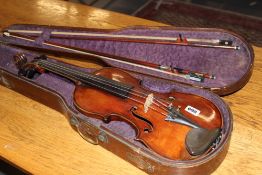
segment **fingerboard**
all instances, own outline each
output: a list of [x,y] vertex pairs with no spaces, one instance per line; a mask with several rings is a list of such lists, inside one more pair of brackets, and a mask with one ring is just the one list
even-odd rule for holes
[[75,82],[81,82],[82,85],[86,85],[97,88],[99,89],[120,97],[124,98],[128,97],[129,94],[133,87],[129,85],[110,79],[97,75],[96,75],[78,70],[73,68],[68,67],[58,63],[45,60],[39,60],[38,62],[37,60],[37,65],[44,69],[61,76],[69,79]]

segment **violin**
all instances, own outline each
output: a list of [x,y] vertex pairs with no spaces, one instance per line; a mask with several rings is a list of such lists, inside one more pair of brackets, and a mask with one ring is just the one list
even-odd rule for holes
[[147,148],[166,158],[174,160],[186,160],[193,159],[209,152],[214,146],[214,144],[221,134],[222,122],[222,117],[217,107],[210,101],[198,95],[184,93],[173,91],[166,93],[155,92],[142,86],[140,81],[124,71],[116,68],[105,68],[92,73],[88,73],[55,61],[49,60],[44,56],[37,57],[33,61],[28,62],[24,54],[19,54],[13,57],[18,70],[18,75],[23,76],[30,79],[34,78],[36,74],[47,73],[51,72],[60,76],[68,79],[75,83],[75,88],[73,98],[75,107],[82,113],[89,117],[99,119],[106,123],[113,121],[123,121],[131,125],[136,132],[135,140],[142,143]]

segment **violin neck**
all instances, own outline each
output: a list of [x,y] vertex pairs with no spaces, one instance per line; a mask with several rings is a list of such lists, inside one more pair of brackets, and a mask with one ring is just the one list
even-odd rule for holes
[[80,82],[80,84],[97,88],[110,93],[117,96],[124,98],[128,97],[128,95],[133,87],[129,85],[121,83],[117,81],[100,76],[89,73],[72,68],[64,66],[58,63],[45,60],[39,60],[38,62],[37,60],[37,65],[44,69],[61,76],[69,79],[75,82]]

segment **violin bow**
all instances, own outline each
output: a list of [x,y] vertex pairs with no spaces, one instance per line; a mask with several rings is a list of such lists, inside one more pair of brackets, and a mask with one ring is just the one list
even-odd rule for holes
[[[232,46],[232,40],[209,39],[193,38],[183,38],[181,33],[180,35],[179,33],[179,37],[165,37],[157,36],[135,35],[113,34],[103,33],[99,33],[69,32],[53,31],[50,33],[51,37],[66,38],[79,37],[83,37],[80,39],[97,40],[117,41],[122,42],[135,42],[139,43],[158,44],[175,45],[186,46],[199,47],[212,48],[216,48],[231,49],[238,50],[241,48],[238,46]],[[35,35],[39,35],[43,33],[43,31],[31,30],[20,30],[10,29],[5,32],[12,33],[28,34]],[[63,35],[71,36],[67,37]]]
[[[137,60],[127,58],[116,56],[114,56],[118,58],[115,58],[111,55],[103,53],[99,53],[94,51],[91,51],[75,47],[65,46],[67,45],[58,44],[53,42],[43,41],[42,44],[46,46],[49,46],[75,53],[90,56],[104,60],[113,61],[120,63],[138,67],[141,68],[167,74],[170,75],[183,78],[190,80],[199,82],[203,82],[205,78],[214,79],[215,79],[215,75],[210,75],[206,73],[196,72],[183,69],[175,67],[168,66],[156,64],[148,62]],[[27,41],[31,42],[35,42],[35,38],[7,32],[3,32],[3,36]]]

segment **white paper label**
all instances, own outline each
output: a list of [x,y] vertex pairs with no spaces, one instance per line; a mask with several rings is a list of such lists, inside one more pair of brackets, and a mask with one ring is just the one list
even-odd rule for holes
[[186,111],[195,116],[198,116],[200,114],[200,110],[197,109],[191,106],[187,106],[185,109]]

